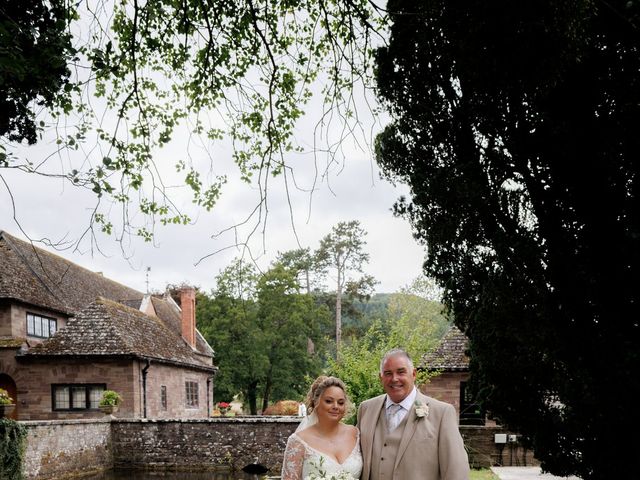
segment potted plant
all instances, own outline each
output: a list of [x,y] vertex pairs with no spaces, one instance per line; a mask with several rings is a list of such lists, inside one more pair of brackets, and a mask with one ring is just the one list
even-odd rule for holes
[[15,407],[14,401],[8,394],[7,390],[0,388],[0,418],[10,415],[13,411]]
[[219,402],[218,404],[218,408],[222,415],[222,416],[226,416],[228,411],[229,411],[231,406],[230,403],[226,402]]
[[119,406],[122,400],[121,396],[116,392],[112,390],[104,390],[99,405],[101,411],[106,414],[111,414],[117,412]]

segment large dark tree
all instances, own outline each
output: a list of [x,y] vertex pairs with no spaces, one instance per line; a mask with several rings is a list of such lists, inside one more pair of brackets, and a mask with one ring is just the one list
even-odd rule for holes
[[391,43],[378,53],[378,88],[392,115],[392,122],[377,139],[377,158],[389,176],[410,184],[412,199],[399,201],[395,209],[411,220],[417,236],[425,241],[429,254],[424,268],[446,288],[446,300],[452,308],[457,322],[470,338],[473,372],[487,407],[503,422],[526,435],[546,469],[559,474],[577,473],[584,479],[625,478],[634,440],[632,427],[638,421],[639,369],[640,238],[638,174],[640,151],[640,7],[638,1],[559,1],[521,2],[488,0],[463,2],[389,1],[392,23]]
[[[0,136],[12,141],[26,141],[32,145],[37,139],[37,130],[34,111],[35,107],[59,105],[68,108],[68,100],[64,92],[70,73],[67,63],[71,61],[75,52],[71,44],[71,35],[68,29],[71,13],[65,0],[24,0],[20,1],[2,1],[0,5]],[[4,155],[0,151],[0,168],[6,161]]]

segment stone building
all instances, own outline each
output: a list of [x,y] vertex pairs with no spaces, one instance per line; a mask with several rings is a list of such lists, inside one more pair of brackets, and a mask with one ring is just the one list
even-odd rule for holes
[[484,414],[466,386],[469,379],[469,358],[466,353],[468,340],[464,334],[455,326],[451,326],[437,347],[432,351],[424,355],[419,363],[418,368],[440,373],[420,388],[424,393],[432,397],[454,405],[459,416],[459,425],[484,425],[487,421]]
[[116,390],[124,399],[116,416],[130,418],[207,418],[212,410],[213,379],[217,369],[213,364],[213,351],[196,328],[194,287],[184,287],[158,295],[144,294],[77,265],[0,230],[0,388],[7,389],[17,404],[12,416],[20,420],[42,420],[92,418],[104,416],[97,407],[102,390]]

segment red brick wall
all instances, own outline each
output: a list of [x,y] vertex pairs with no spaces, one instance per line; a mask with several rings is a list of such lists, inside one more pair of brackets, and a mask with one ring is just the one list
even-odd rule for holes
[[11,308],[9,304],[5,304],[1,299],[0,302],[0,337],[8,337],[12,335],[11,330]]
[[[151,363],[147,373],[147,417],[160,419],[191,418],[207,418],[207,412],[212,412],[211,397],[211,385],[207,395],[207,378],[211,375],[205,372],[191,371],[184,369],[179,369],[166,365]],[[198,383],[199,408],[190,408],[186,408],[185,381],[193,381]],[[161,388],[164,384],[167,388],[167,410],[163,409],[161,403]],[[207,400],[210,404],[207,410]]]
[[[117,391],[124,399],[115,416],[119,418],[139,418],[143,416],[144,407],[142,391],[142,369],[146,364],[142,362],[127,360],[111,360],[95,361],[71,360],[52,362],[39,359],[15,362],[16,349],[0,349],[0,372],[8,375],[15,381],[17,388],[17,412],[19,420],[46,420],[92,418],[103,418],[104,414],[98,411],[66,412],[52,411],[51,384],[69,384],[104,383],[108,389]],[[207,395],[207,372],[195,371],[151,362],[147,375],[147,418],[207,418],[207,400],[211,401],[211,394]],[[185,384],[186,380],[198,382],[199,404],[198,408],[185,408]],[[160,385],[167,385],[167,410],[162,410],[160,402]]]
[[453,405],[458,415],[460,411],[460,383],[468,380],[469,376],[469,372],[444,372],[430,379],[428,383],[420,386],[420,390],[426,395]]
[[[468,380],[470,376],[468,372],[444,372],[436,376],[431,378],[429,382],[420,386],[420,391],[425,394],[436,399],[452,404],[455,407],[458,417],[460,412],[460,383]],[[496,421],[487,418],[484,425],[488,427],[496,426]]]
[[[21,338],[27,338],[26,323],[26,316],[27,312],[36,314],[55,319],[57,320],[57,329],[60,329],[66,325],[67,317],[59,314],[52,313],[51,311],[34,307],[17,304],[13,304],[9,306],[10,312],[10,329],[9,333],[3,333],[6,328],[4,315],[0,315],[0,335],[6,335]],[[35,337],[28,337],[31,345],[41,342],[42,339]]]
[[195,289],[191,287],[186,287],[180,290],[181,323],[181,329],[183,338],[194,348],[196,344],[196,338],[195,329],[196,325],[195,316],[195,297],[196,299]]
[[52,410],[52,384],[73,384],[104,383],[108,389],[115,390],[122,396],[124,400],[117,415],[124,417],[134,417],[136,413],[136,400],[139,395],[139,388],[133,362],[129,360],[92,362],[76,360],[57,361],[53,362],[39,359],[34,361],[21,361],[14,367],[15,373],[14,379],[17,385],[19,401],[19,420],[46,420],[92,418],[101,418],[105,415],[99,411],[66,412]]

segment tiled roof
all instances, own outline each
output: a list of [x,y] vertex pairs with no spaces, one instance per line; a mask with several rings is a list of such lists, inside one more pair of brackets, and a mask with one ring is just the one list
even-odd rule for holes
[[465,371],[469,369],[469,358],[465,353],[468,343],[467,337],[456,327],[452,326],[444,336],[439,345],[432,351],[424,355],[420,362],[419,368],[423,368],[429,370],[456,371]]
[[[198,336],[194,353],[181,337],[181,319],[179,311],[173,302],[160,296],[152,299],[157,316],[148,316],[138,310],[144,297],[143,293],[106,278],[102,274],[90,271],[67,260],[0,231],[0,298],[16,300],[66,314],[71,317],[76,316],[99,298],[104,305],[106,300],[116,301],[124,310],[128,306],[150,321],[136,323],[140,326],[160,324],[164,328],[153,330],[155,334],[169,334],[166,339],[156,340],[166,347],[176,341],[190,352],[185,356],[177,352],[178,357],[190,358],[201,365],[204,360],[195,354],[211,358],[214,353],[202,337]],[[104,342],[110,346],[109,354],[126,352],[144,356],[155,356],[143,348],[129,352],[121,337],[130,330],[116,321],[104,323],[98,316],[91,335],[81,337],[88,339],[96,335],[114,337],[107,340],[103,338],[97,343]],[[88,350],[84,348],[89,340],[77,343],[77,349],[73,349],[73,344],[66,343],[64,348],[53,341],[69,342],[74,337],[65,330],[74,320],[70,320],[65,328],[61,329],[50,339],[42,343],[34,353],[47,351],[50,344],[57,354],[85,354],[92,351],[101,352],[100,348]],[[168,360],[172,358],[172,354],[166,350],[156,354]],[[132,339],[143,334],[152,335],[143,330],[134,333]],[[121,331],[98,331],[104,328],[121,328]],[[154,343],[146,342],[147,347]],[[120,309],[111,309],[117,313]]]
[[0,231],[0,298],[8,298],[43,307],[70,315],[79,311],[100,296],[115,301],[140,304],[143,297],[142,293],[111,280],[97,273],[88,270],[60,257]]
[[[163,297],[153,295],[151,298],[152,303],[157,315],[165,320],[166,324],[175,331],[178,335],[182,335],[181,328],[181,315],[177,308],[177,304]],[[196,339],[196,350],[201,354],[213,357],[214,353],[212,349],[199,332],[197,332]]]
[[99,298],[73,318],[68,321],[67,325],[49,340],[31,348],[24,356],[29,357],[68,355],[79,356],[103,356],[122,355],[153,359],[180,364],[196,365],[213,370],[213,366],[199,358],[178,333],[169,328],[160,318],[147,315],[138,310],[104,298]]

